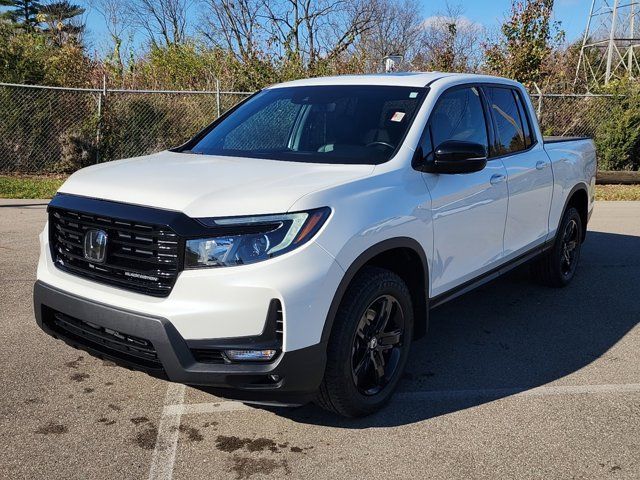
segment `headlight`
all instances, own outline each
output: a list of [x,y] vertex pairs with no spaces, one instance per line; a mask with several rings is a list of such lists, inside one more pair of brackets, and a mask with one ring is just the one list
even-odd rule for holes
[[248,264],[268,259],[287,252],[300,246],[312,238],[322,226],[330,214],[330,209],[326,207],[305,212],[247,217],[219,218],[214,219],[206,218],[197,220],[212,229],[212,235],[206,238],[190,239],[186,241],[185,268],[195,268],[229,266]]

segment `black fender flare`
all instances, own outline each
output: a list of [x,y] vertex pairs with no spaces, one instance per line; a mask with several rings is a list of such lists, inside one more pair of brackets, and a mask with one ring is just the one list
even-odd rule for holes
[[[554,242],[557,235],[560,225],[568,207],[571,200],[575,193],[581,190],[584,191],[587,196],[587,209],[589,202],[589,194],[587,184],[580,182],[573,187],[569,192],[566,197],[562,211],[557,224],[554,236]],[[587,226],[587,222],[583,226],[583,232],[582,241],[584,242],[586,235]],[[587,210],[587,219],[588,221],[588,212]]]
[[423,267],[424,277],[425,291],[423,292],[425,301],[424,306],[424,331],[426,331],[428,325],[429,307],[429,274],[427,256],[419,242],[409,237],[395,237],[380,242],[368,248],[359,255],[349,266],[340,282],[332,300],[324,325],[321,338],[321,342],[325,344],[328,342],[337,311],[347,289],[358,271],[372,259],[384,252],[399,248],[406,248],[411,250],[419,256]]

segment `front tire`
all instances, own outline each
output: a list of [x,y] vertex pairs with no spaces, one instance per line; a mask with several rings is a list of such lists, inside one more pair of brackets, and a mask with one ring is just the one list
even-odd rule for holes
[[347,290],[338,309],[327,348],[327,363],[324,378],[320,387],[316,403],[325,409],[347,417],[357,417],[370,414],[382,408],[390,399],[401,377],[406,364],[413,332],[413,310],[410,292],[404,281],[393,272],[377,267],[365,267],[356,276]]
[[576,208],[570,207],[566,210],[556,236],[552,249],[534,262],[531,267],[534,278],[540,283],[552,287],[563,287],[569,284],[575,275],[576,270],[580,255],[583,233],[582,220]]

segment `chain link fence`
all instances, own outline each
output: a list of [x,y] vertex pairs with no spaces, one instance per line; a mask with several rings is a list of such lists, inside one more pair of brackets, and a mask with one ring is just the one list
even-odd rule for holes
[[[77,89],[16,85],[0,83],[0,173],[48,174],[53,173],[68,173],[91,164],[152,153],[181,144],[224,112],[252,93],[249,92],[208,91],[204,92]],[[598,136],[598,126],[609,113],[616,99],[612,96],[553,94],[531,94],[544,135]]]
[[594,138],[598,136],[598,127],[611,113],[612,108],[617,99],[612,95],[548,94],[532,94],[531,98],[536,111],[543,135],[564,136],[586,136]]
[[180,145],[223,113],[248,96],[251,92],[202,91],[156,91],[77,89],[17,85],[0,83],[0,172],[35,174],[68,173],[91,164],[152,153]]

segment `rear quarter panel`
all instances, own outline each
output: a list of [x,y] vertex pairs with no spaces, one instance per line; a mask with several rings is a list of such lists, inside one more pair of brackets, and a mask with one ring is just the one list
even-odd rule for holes
[[591,139],[580,139],[560,142],[545,143],[545,150],[551,161],[553,172],[553,187],[552,200],[549,218],[549,238],[553,238],[558,228],[568,197],[576,186],[582,185],[587,189],[588,197],[588,211],[591,212],[594,204],[595,188],[595,181],[597,166],[595,144]]

